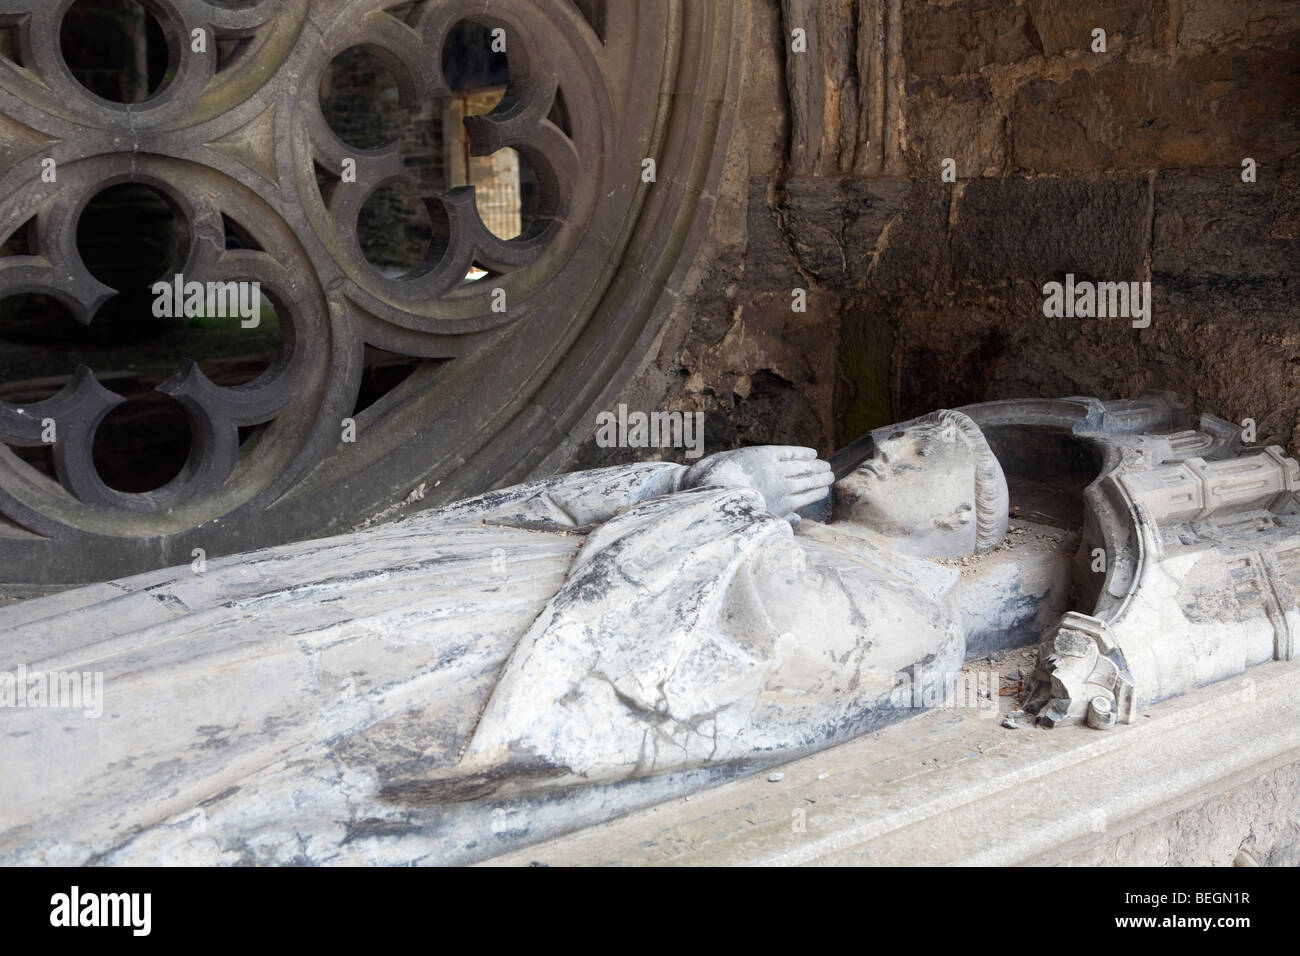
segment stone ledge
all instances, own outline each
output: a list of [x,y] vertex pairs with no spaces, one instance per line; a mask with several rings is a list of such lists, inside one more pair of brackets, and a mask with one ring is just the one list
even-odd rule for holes
[[[765,773],[492,859],[486,865],[793,865],[991,865],[1067,863],[1300,760],[1300,662],[1284,662],[1252,668],[1244,678],[1226,681],[1150,708],[1133,725],[1102,732],[1082,728],[1009,730],[970,711],[936,710],[871,735],[784,766],[782,781],[769,782]],[[794,832],[802,811],[806,832]]]

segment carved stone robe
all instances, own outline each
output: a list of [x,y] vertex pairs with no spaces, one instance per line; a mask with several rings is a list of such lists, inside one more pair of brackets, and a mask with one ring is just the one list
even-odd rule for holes
[[777,763],[883,724],[901,713],[890,696],[902,674],[922,679],[959,669],[965,647],[956,614],[940,599],[956,575],[937,565],[887,554],[867,535],[805,521],[797,529],[767,512],[755,491],[708,487],[678,491],[683,466],[651,463],[562,476],[498,492],[354,534],[213,560],[201,575],[186,565],[0,610],[0,672],[103,673],[103,714],[95,719],[73,709],[0,709],[0,862],[459,862],[748,769]]

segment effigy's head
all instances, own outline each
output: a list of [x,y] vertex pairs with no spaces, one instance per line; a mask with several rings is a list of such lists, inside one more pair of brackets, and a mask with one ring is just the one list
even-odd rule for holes
[[894,540],[893,545],[906,553],[930,557],[959,557],[991,550],[1002,541],[1007,529],[1009,500],[1004,472],[977,425],[965,414],[944,409],[899,426],[878,442],[872,456],[834,485],[834,520],[865,526]]

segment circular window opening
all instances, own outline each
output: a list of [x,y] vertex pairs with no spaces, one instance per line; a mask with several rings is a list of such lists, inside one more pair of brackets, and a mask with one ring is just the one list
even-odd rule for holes
[[427,205],[422,197],[400,189],[397,184],[389,184],[374,191],[359,210],[356,234],[363,254],[372,267],[388,278],[409,278],[421,274],[431,261],[436,261],[445,247],[445,236],[436,235]]
[[461,91],[509,85],[509,67],[506,49],[508,39],[503,29],[461,19],[452,29],[444,44],[442,55],[442,67],[445,80],[452,90]]
[[287,312],[274,296],[246,281],[219,284],[201,314],[181,320],[181,331],[177,341],[178,352],[195,359],[200,369],[211,382],[220,387],[234,387],[255,382],[280,363],[286,362],[292,351],[292,325]]
[[449,107],[448,142],[449,186],[473,186],[479,217],[489,232],[503,241],[526,235],[537,219],[538,179],[530,163],[514,149],[504,148],[487,155],[475,155],[464,120],[507,108],[512,100],[508,59],[503,47],[506,39],[503,31],[469,21],[460,21],[449,34],[443,50],[443,72],[454,93]]
[[532,167],[524,157],[512,148],[503,148],[487,156],[469,158],[469,184],[474,187],[477,210],[486,229],[500,240],[511,240],[526,234],[537,220],[537,179]]
[[101,480],[110,488],[123,493],[146,493],[163,487],[179,475],[188,458],[192,431],[185,411],[175,400],[159,392],[131,392],[127,401],[113,409],[103,420],[96,432],[93,444],[93,460]]
[[319,93],[322,113],[328,125],[343,142],[358,149],[375,149],[388,145],[401,137],[403,130],[403,112],[398,85],[390,69],[376,53],[363,45],[346,49],[333,59],[322,75]]
[[78,0],[66,11],[61,25],[60,42],[64,60],[74,76],[86,89],[105,100],[126,104],[141,103],[154,95],[169,81],[172,70],[166,38],[158,21],[138,0]]
[[[74,319],[66,307],[54,297],[35,292],[0,298],[0,361],[0,396],[4,384],[15,380],[64,372],[67,361],[66,356],[50,354],[83,336],[85,327]],[[31,375],[22,374],[23,370],[32,371]],[[76,369],[74,364],[65,371]]]
[[172,277],[185,258],[176,212],[163,194],[149,186],[130,183],[110,187],[96,194],[84,209],[77,224],[77,248],[90,274],[119,293],[102,306],[88,329],[89,340],[102,347],[138,342],[164,331],[153,311],[153,284],[158,280]]

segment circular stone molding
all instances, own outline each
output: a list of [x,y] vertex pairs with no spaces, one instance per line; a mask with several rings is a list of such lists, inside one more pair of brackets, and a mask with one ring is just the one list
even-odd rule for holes
[[[171,204],[187,255],[180,273],[199,283],[256,282],[275,306],[284,339],[280,357],[252,383],[220,387],[189,361],[158,388],[185,409],[192,435],[187,463],[170,483],[147,494],[117,492],[99,479],[92,451],[97,428],[122,400],[84,366],[51,398],[25,406],[0,402],[0,586],[29,587],[83,583],[359,527],[410,506],[425,507],[526,479],[561,461],[588,433],[597,406],[632,373],[679,292],[707,223],[733,117],[741,30],[735,4],[647,0],[269,0],[236,4],[205,0],[140,0],[166,36],[172,70],[150,99],[129,106],[101,99],[78,83],[62,56],[59,31],[73,0],[33,0],[0,7],[0,28],[11,36],[0,69],[0,240],[28,229],[25,253],[0,257],[0,296],[49,295],[85,324],[117,293],[90,274],[77,248],[77,222],[90,199],[110,185],[132,181],[152,187]],[[500,240],[479,219],[472,186],[425,198],[437,248],[413,273],[393,279],[368,264],[358,239],[357,217],[369,197],[404,174],[399,144],[363,150],[344,143],[325,120],[318,94],[323,73],[340,52],[362,46],[393,74],[404,107],[446,101],[454,92],[441,68],[443,44],[463,20],[501,41],[510,67],[507,92],[492,113],[465,119],[466,138],[474,156],[514,148],[537,176],[536,213],[520,237]],[[416,372],[358,412],[367,346],[412,359]],[[57,480],[35,469],[11,449],[51,443]],[[487,273],[476,282],[464,281],[471,267]],[[224,242],[233,223],[244,242]]]

